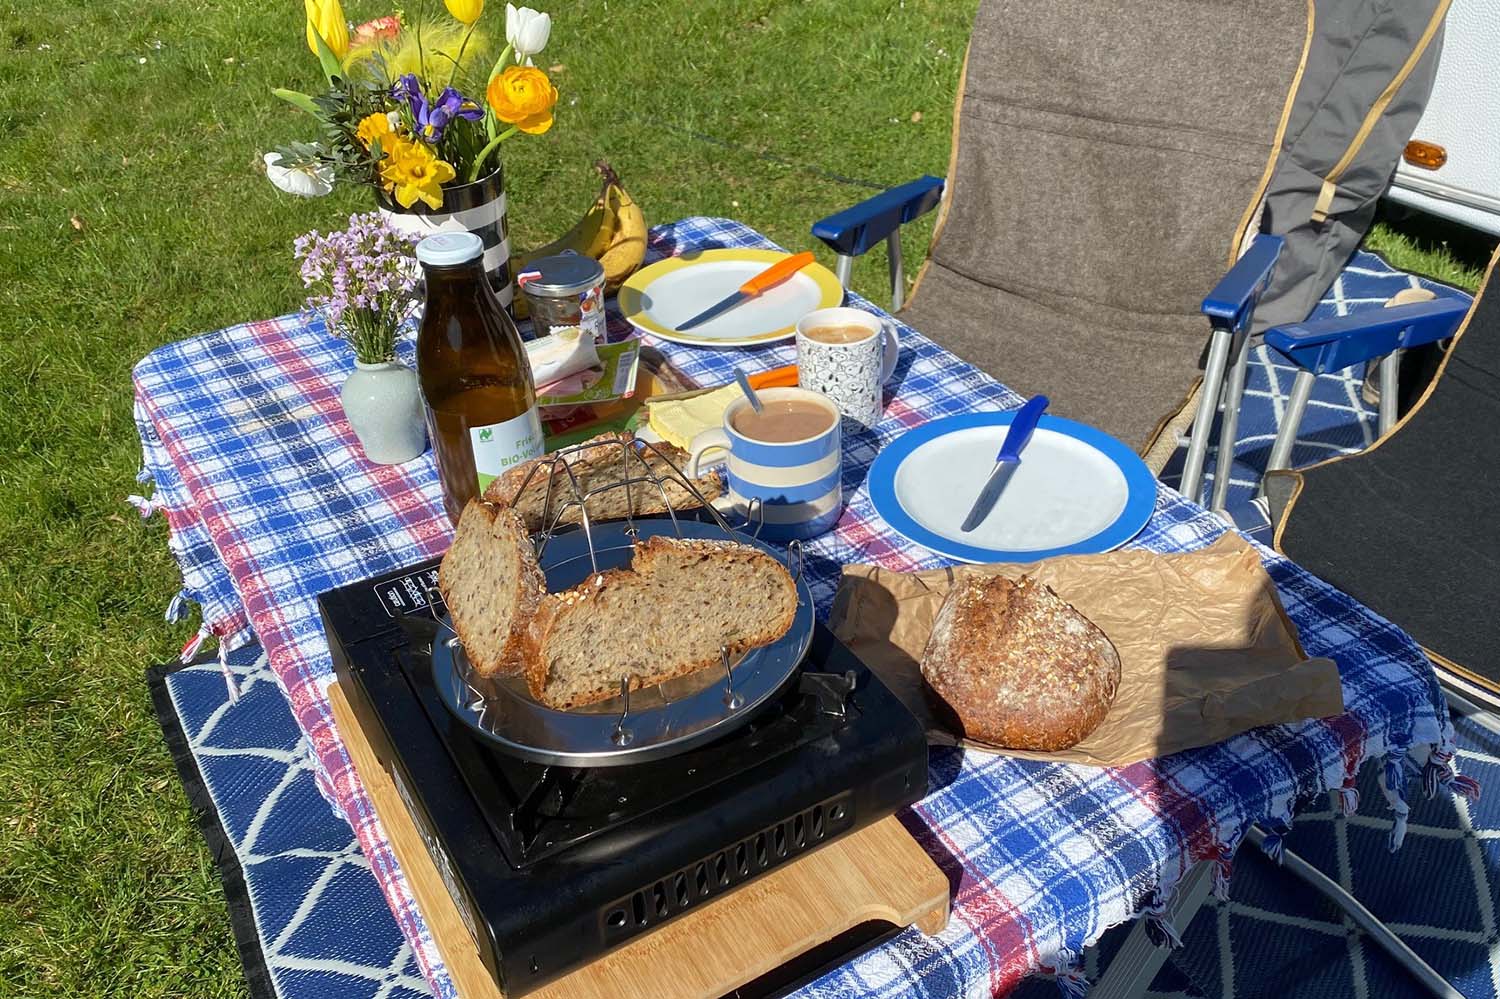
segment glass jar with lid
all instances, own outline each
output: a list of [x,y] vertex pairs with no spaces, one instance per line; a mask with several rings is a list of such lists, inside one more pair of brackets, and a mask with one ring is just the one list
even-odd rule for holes
[[547,336],[554,328],[575,327],[592,335],[596,343],[606,342],[606,325],[604,302],[605,273],[602,265],[593,258],[574,253],[566,253],[530,261],[516,279],[526,298],[536,337]]

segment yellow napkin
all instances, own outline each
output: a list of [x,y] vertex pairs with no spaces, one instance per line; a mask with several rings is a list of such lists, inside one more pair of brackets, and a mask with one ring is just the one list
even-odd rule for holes
[[694,437],[706,430],[722,426],[724,412],[731,403],[739,397],[740,391],[736,385],[731,384],[704,394],[684,399],[653,401],[648,402],[648,420],[650,428],[664,440],[684,450],[688,449]]

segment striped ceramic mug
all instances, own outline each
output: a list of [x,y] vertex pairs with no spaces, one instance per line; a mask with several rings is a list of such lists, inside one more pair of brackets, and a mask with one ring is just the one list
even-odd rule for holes
[[727,450],[727,478],[730,500],[736,513],[762,524],[758,537],[770,540],[808,539],[832,529],[842,511],[842,462],[840,413],[834,403],[822,393],[789,387],[761,389],[757,394],[766,404],[791,400],[811,402],[828,413],[828,426],[805,439],[773,442],[754,439],[736,430],[735,417],[749,408],[749,401],[742,398],[728,405],[722,427],[702,432],[691,441],[688,476],[696,477],[707,452]]

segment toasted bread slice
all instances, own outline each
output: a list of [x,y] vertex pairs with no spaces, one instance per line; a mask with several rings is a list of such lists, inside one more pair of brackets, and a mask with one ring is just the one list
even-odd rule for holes
[[472,499],[461,515],[455,539],[440,566],[439,585],[455,629],[471,665],[483,676],[502,674],[520,675],[525,671],[520,658],[529,623],[546,594],[546,579],[537,563],[530,537],[518,512]]
[[[558,465],[555,455],[545,455],[517,466],[492,481],[483,496],[488,501],[511,507],[520,513],[528,531],[582,522],[581,507],[574,502],[577,497],[609,485],[652,475],[662,480],[662,490],[647,482],[637,482],[598,493],[587,500],[590,519],[600,521],[660,515],[667,511],[667,501],[676,512],[692,509],[702,505],[671,468],[668,461],[685,475],[689,455],[667,443],[640,446],[629,433],[611,433],[592,438],[585,447],[566,456],[567,470]],[[723,491],[717,475],[711,472],[692,481],[705,500],[713,501]],[[549,478],[553,482],[550,499],[548,495]]]
[[780,639],[793,624],[799,591],[782,563],[756,548],[729,541],[687,540],[657,536],[635,545],[631,568],[601,572],[573,589],[543,599],[531,626],[524,655],[530,692],[539,702],[564,711],[619,695],[621,679],[627,677],[632,691],[721,664],[721,646],[733,656]]

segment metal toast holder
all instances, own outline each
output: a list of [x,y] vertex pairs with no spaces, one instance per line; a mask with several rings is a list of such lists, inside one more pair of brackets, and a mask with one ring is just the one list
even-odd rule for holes
[[[441,616],[432,655],[434,680],[444,704],[464,724],[499,749],[536,762],[579,767],[623,765],[672,755],[727,733],[744,722],[792,678],[812,639],[813,609],[799,542],[791,541],[785,558],[757,537],[762,522],[758,501],[751,504],[744,529],[735,529],[678,466],[667,450],[649,442],[624,437],[586,442],[562,449],[530,470],[514,493],[521,496],[539,472],[548,476],[543,505],[544,529],[533,541],[550,592],[562,591],[606,570],[630,565],[634,542],[654,536],[733,541],[760,548],[788,566],[799,595],[792,627],[777,641],[733,657],[721,646],[719,668],[704,669],[651,687],[634,686],[632,675],[620,676],[618,696],[570,711],[559,711],[534,700],[522,677],[482,677],[473,669],[447,616]],[[611,447],[620,451],[620,478],[585,489],[574,467],[585,451]],[[591,500],[624,489],[626,517],[598,523],[590,512]],[[666,516],[638,517],[639,503],[652,494],[660,499]],[[670,485],[681,488],[696,508],[692,517],[674,507]]]

